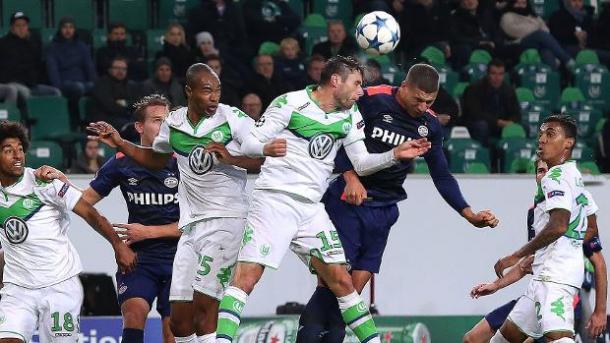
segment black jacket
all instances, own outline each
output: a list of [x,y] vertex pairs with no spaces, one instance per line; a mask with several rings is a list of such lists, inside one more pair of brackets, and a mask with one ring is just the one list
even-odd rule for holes
[[566,9],[562,7],[551,16],[549,20],[549,28],[551,33],[562,46],[575,46],[579,44],[578,40],[574,34],[577,26],[588,33],[589,37],[592,34],[593,22],[592,16],[587,9],[587,14],[584,16],[583,21],[579,23]]
[[43,72],[40,45],[31,39],[22,39],[10,32],[0,39],[0,83],[17,82],[31,87],[41,82],[39,78]]
[[[345,56],[355,56],[358,52],[358,47],[355,41],[352,37],[348,35],[337,53],[338,55]],[[312,51],[312,55],[320,55],[326,59],[330,58],[334,56],[331,51],[331,45],[330,41],[329,41],[319,43],[314,46]]]
[[147,76],[146,62],[142,53],[137,49],[135,47],[127,46],[125,42],[108,42],[107,46],[98,49],[96,55],[97,72],[99,76],[106,75],[113,59],[118,56],[124,57],[128,59],[128,77],[132,80],[144,80]]
[[274,98],[287,92],[292,91],[292,87],[275,72],[270,80],[268,80],[260,74],[256,74],[249,83],[247,88],[247,92],[252,92],[257,94],[261,98],[263,109],[267,107]]
[[468,11],[460,7],[459,7],[451,14],[449,35],[453,44],[466,44],[476,46],[478,46],[481,41],[494,41],[495,26],[493,19],[493,15],[488,11],[484,10],[480,10],[474,15]]
[[[486,120],[491,128],[497,127],[497,119],[511,120],[518,123],[521,117],[520,108],[514,89],[510,84],[503,83],[499,89],[495,90],[489,84],[486,76],[470,85],[465,89],[462,99],[462,121],[467,125],[480,120]],[[497,99],[498,103],[494,103]]]
[[186,101],[183,88],[181,84],[174,78],[172,78],[169,84],[164,84],[160,82],[154,78],[149,78],[142,83],[140,88],[141,96],[146,96],[154,93],[163,95],[167,97],[171,104],[172,108],[176,106],[186,106]]
[[172,62],[172,67],[173,75],[177,76],[180,80],[185,79],[186,71],[195,61],[195,57],[191,50],[185,45],[175,46],[170,44],[164,43],[162,50],[157,53],[155,58],[166,57]]
[[248,40],[252,48],[256,51],[262,42],[267,41],[271,41],[279,43],[281,39],[289,36],[296,30],[300,23],[300,19],[289,6],[287,1],[273,0],[246,0],[243,4],[243,12],[248,35]]
[[400,15],[399,19],[401,30],[401,49],[410,55],[418,53],[426,47],[435,43],[449,40],[449,30],[450,12],[448,7],[439,0],[436,0],[434,5],[429,9],[418,3],[408,4]]
[[[115,122],[122,122],[131,120],[131,105],[136,101],[139,94],[136,85],[131,81],[126,80],[118,81],[112,78],[108,74],[97,80],[92,91],[92,102],[89,113],[90,116],[89,121],[107,121],[114,125]],[[116,101],[120,99],[126,100],[127,106],[120,106]],[[114,127],[120,130],[120,127]]]

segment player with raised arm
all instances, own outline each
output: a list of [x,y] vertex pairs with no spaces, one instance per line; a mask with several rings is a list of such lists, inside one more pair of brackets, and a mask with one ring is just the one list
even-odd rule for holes
[[[601,244],[599,238],[595,211],[596,207],[591,195],[587,191],[586,196],[590,200],[587,206],[588,225],[583,247],[584,255],[590,259],[595,269],[594,277],[597,290],[596,294],[594,311],[588,319],[586,326],[587,336],[596,337],[604,331],[606,326],[607,271],[604,258],[601,252]],[[484,343],[488,342],[505,321],[518,299],[515,299],[491,311],[469,331],[465,335],[463,341],[467,343]],[[532,263],[535,255],[531,255],[519,262],[519,267],[511,269],[506,275],[490,283],[484,283],[474,286],[470,293],[473,298],[489,295],[516,282],[526,275],[532,273]],[[535,161],[536,171],[536,178],[538,189],[534,198],[534,205],[528,212],[527,222],[528,226],[528,241],[535,237],[534,222],[540,227],[540,217],[549,218],[545,214],[545,198],[540,185],[541,180],[547,172],[548,168],[545,162],[538,159]]]
[[[89,129],[98,134],[100,140],[112,146],[144,167],[154,169],[162,169],[175,153],[180,174],[178,193],[180,201],[180,212],[179,227],[183,232],[181,240],[185,240],[179,249],[193,249],[196,260],[191,271],[176,265],[182,261],[175,260],[170,298],[181,297],[185,300],[193,299],[196,335],[183,334],[182,322],[172,320],[171,325],[177,342],[214,342],[219,300],[224,288],[230,280],[239,248],[247,211],[246,184],[246,169],[258,169],[262,160],[233,155],[240,155],[240,145],[254,124],[253,120],[236,108],[219,103],[221,85],[218,77],[209,66],[199,63],[191,66],[186,73],[188,106],[171,112],[153,142],[152,149],[132,144],[122,139],[116,130],[105,122],[91,123]],[[180,280],[193,280],[190,294],[182,287],[176,289]]]
[[289,247],[327,283],[337,298],[344,319],[361,342],[379,342],[378,333],[367,306],[355,291],[345,265],[345,256],[336,232],[320,200],[326,189],[334,166],[334,159],[339,148],[343,145],[357,173],[367,175],[396,164],[401,160],[414,158],[426,152],[431,146],[425,139],[408,141],[384,153],[369,154],[364,143],[364,123],[355,102],[362,94],[362,66],[354,59],[337,56],[330,59],[322,72],[319,86],[310,86],[303,90],[284,94],[273,101],[242,145],[242,151],[249,156],[268,156],[255,183],[235,275],[220,304],[217,334],[218,342],[231,342],[235,336],[246,300],[267,267],[277,269]]
[[[488,210],[475,213],[466,202],[455,179],[450,173],[443,150],[443,129],[430,107],[436,98],[439,87],[439,76],[434,67],[426,64],[416,64],[410,68],[400,87],[383,85],[366,88],[362,97],[357,101],[364,120],[365,145],[369,152],[382,153],[389,151],[405,141],[426,138],[432,143],[431,149],[423,156],[427,163],[435,186],[447,203],[473,225],[477,227],[496,227],[498,219]],[[341,150],[337,158],[337,169],[344,173],[330,185],[323,199],[326,209],[343,245],[356,291],[360,293],[373,274],[378,273],[391,227],[397,221],[399,213],[397,203],[407,198],[403,185],[408,172],[413,168],[413,161],[404,161],[366,176],[358,177],[345,152]],[[342,342],[345,334],[345,329],[334,294],[321,283],[314,293],[301,316],[297,341],[301,343]]]
[[561,343],[574,342],[574,319],[573,300],[582,284],[584,267],[582,244],[588,226],[587,219],[588,207],[594,207],[592,199],[588,199],[581,175],[574,161],[570,160],[572,150],[576,142],[576,124],[574,119],[566,115],[552,115],[543,120],[539,134],[539,158],[547,163],[549,170],[540,183],[545,200],[544,213],[533,224],[537,236],[515,252],[498,260],[494,267],[497,277],[503,277],[504,271],[530,255],[535,254],[532,267],[533,276],[524,295],[517,302],[502,326],[491,339],[492,343],[513,342],[522,342],[528,337],[539,338],[544,336],[546,340]]
[[108,221],[81,197],[81,192],[64,182],[57,180],[48,183],[36,180],[33,169],[25,167],[25,153],[29,145],[25,128],[19,123],[0,120],[0,183],[2,187],[0,198],[0,220],[3,229],[0,233],[0,242],[4,250],[5,262],[0,304],[0,343],[29,342],[38,327],[41,342],[77,342],[79,334],[79,316],[83,299],[83,290],[78,275],[82,270],[79,255],[67,236],[70,225],[69,212],[73,212],[80,216],[112,245],[117,263],[122,272],[131,272],[136,265],[136,254],[121,240]]
[[[103,165],[89,185],[83,192],[83,198],[93,206],[107,196],[115,187],[119,186],[126,202],[129,214],[128,224],[112,224],[116,227],[123,229],[120,233],[138,256],[138,264],[133,272],[126,274],[116,273],[118,299],[123,317],[123,327],[122,340],[126,343],[134,343],[143,342],[146,319],[155,298],[157,299],[157,309],[162,319],[163,339],[165,343],[174,342],[174,338],[170,329],[170,286],[172,278],[172,268],[178,240],[181,236],[178,227],[179,210],[177,192],[179,174],[175,157],[169,160],[162,170],[150,170],[142,167],[123,153],[118,153]],[[169,111],[169,102],[164,96],[154,94],[144,97],[134,104],[135,129],[140,134],[140,146],[150,147]],[[174,308],[174,316],[184,313],[191,315],[176,320],[185,321],[182,326],[192,322],[192,299],[188,302],[176,302],[171,305],[175,307],[186,307],[186,309]],[[58,171],[45,166],[40,168],[41,177],[57,176],[63,181],[65,177]],[[178,259],[193,259],[189,249],[182,249]],[[187,291],[192,280],[176,283],[188,286]],[[190,332],[195,332],[191,325]]]

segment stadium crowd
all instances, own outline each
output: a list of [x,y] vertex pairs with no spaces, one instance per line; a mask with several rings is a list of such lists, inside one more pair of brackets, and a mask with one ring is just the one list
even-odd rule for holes
[[[239,0],[166,1],[175,7],[165,12],[160,1],[136,1],[146,8],[144,28],[134,20],[120,22],[106,9],[113,0],[91,2],[93,28],[80,27],[82,13],[60,13],[42,0],[39,13],[24,7],[3,15],[5,32],[0,42],[0,116],[27,123],[34,143],[30,156],[31,164],[49,164],[78,173],[94,173],[102,166],[105,146],[86,143],[84,126],[91,121],[107,121],[133,139],[137,138],[133,125],[133,103],[142,96],[154,93],[164,94],[175,107],[186,105],[184,90],[185,72],[192,63],[205,62],[219,75],[222,83],[221,103],[238,107],[256,120],[275,97],[319,81],[324,60],[336,55],[354,56],[367,62],[366,85],[400,84],[408,67],[424,60],[436,67],[440,74],[442,87],[432,108],[445,129],[446,151],[452,172],[484,173],[493,172],[528,172],[538,125],[550,113],[565,112],[577,118],[581,143],[575,156],[584,170],[593,173],[610,172],[610,124],[606,122],[610,108],[610,73],[610,2],[597,2],[595,7],[582,0],[546,0],[529,4],[526,0],[342,0],[336,1]],[[391,55],[367,57],[357,45],[353,33],[361,14],[375,10],[387,11],[397,19],[401,27],[401,42]],[[416,164],[415,172],[423,172],[424,164]]]

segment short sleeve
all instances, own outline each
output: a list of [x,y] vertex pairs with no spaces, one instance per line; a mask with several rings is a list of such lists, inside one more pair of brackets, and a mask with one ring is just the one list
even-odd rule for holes
[[118,161],[116,156],[107,161],[98,171],[94,179],[90,182],[90,186],[93,190],[101,196],[104,197],[108,196],[115,187],[119,185],[120,176],[121,176],[120,170],[118,167]]
[[350,130],[346,136],[343,141],[343,145],[346,146],[351,144],[357,141],[364,140],[365,136],[364,130],[365,124],[361,114],[357,106],[355,104],[352,111],[351,116],[352,121]]
[[255,124],[253,119],[243,112],[234,107],[230,109],[233,111],[228,116],[227,121],[228,121],[233,139],[227,146],[227,150],[233,155],[241,155],[240,147],[242,143],[245,138],[251,131],[254,127]]
[[65,183],[59,180],[54,180],[49,184],[43,186],[38,193],[44,203],[46,203],[67,211],[72,211],[82,195],[81,191],[72,186],[68,183]]
[[599,209],[599,208],[591,194],[586,190],[583,192],[587,199],[586,212],[587,216],[589,216],[597,213]]
[[561,172],[561,169],[552,169],[548,171],[546,176],[541,181],[544,194],[546,201],[546,211],[548,212],[554,209],[564,209],[571,212],[572,208],[572,203],[573,197],[571,189],[567,180]]
[[262,114],[260,119],[254,124],[254,128],[251,130],[251,134],[258,140],[263,143],[275,138],[280,132],[288,126],[290,120],[291,112],[287,107],[287,104],[281,107],[269,106],[266,111]]
[[170,129],[168,123],[166,119],[161,125],[159,133],[155,138],[153,142],[152,148],[155,152],[162,153],[173,153],[171,146],[169,136],[170,138]]

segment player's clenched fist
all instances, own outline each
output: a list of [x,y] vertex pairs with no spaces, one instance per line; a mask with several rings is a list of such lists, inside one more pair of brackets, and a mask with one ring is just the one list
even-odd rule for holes
[[122,241],[115,246],[115,258],[120,270],[124,273],[129,273],[135,268],[137,255]]
[[287,147],[286,139],[280,138],[278,139],[274,139],[264,145],[263,152],[265,156],[276,157],[281,157],[286,155]]
[[394,157],[398,160],[411,159],[424,154],[431,148],[431,143],[425,137],[420,139],[407,141],[394,148]]

